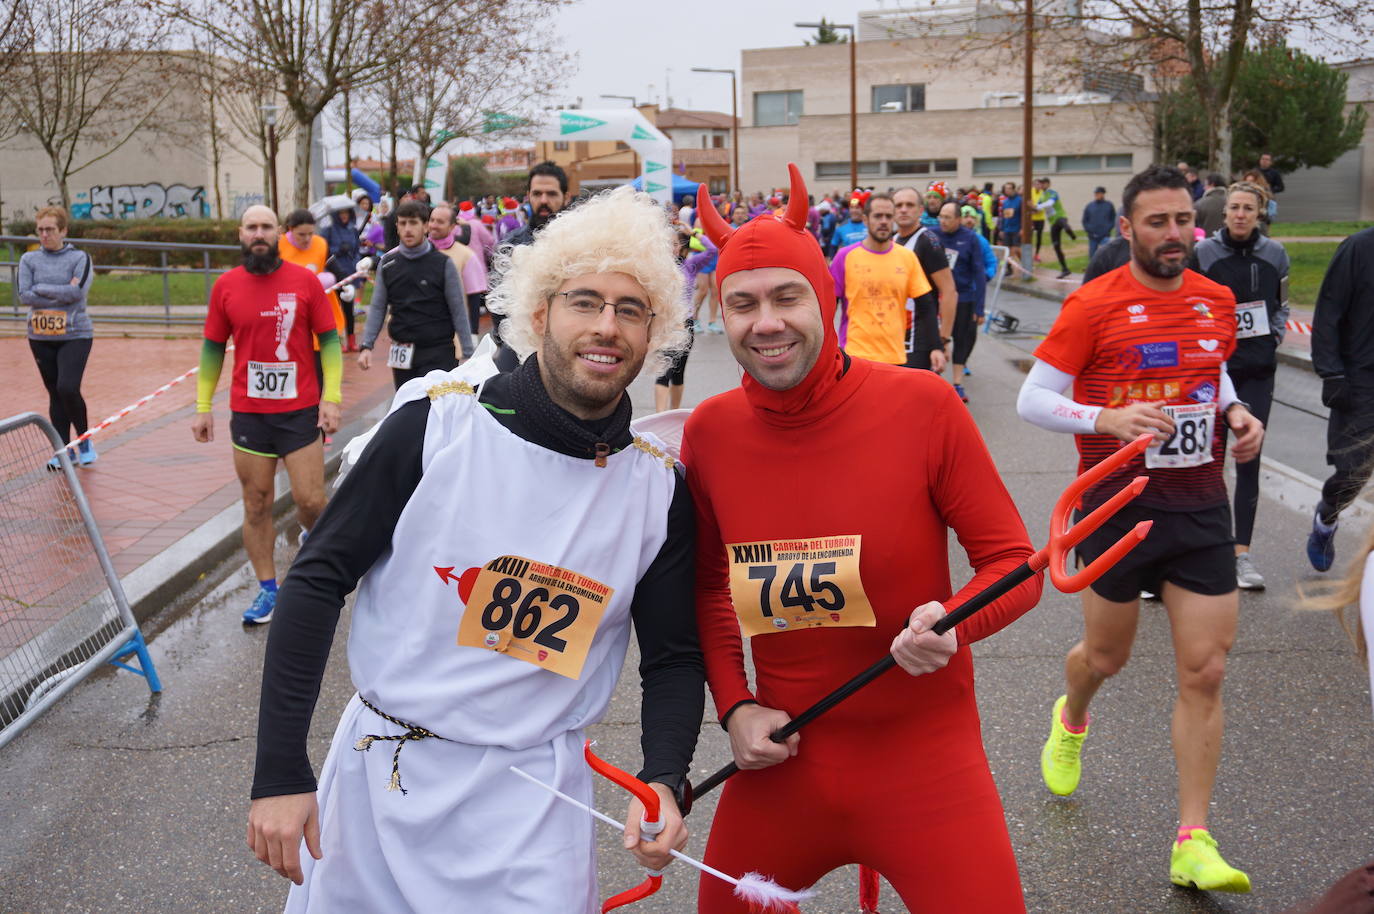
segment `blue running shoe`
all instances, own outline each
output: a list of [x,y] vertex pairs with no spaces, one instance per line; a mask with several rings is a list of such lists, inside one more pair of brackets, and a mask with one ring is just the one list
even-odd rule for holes
[[962,385],[960,384],[954,384],[953,386],[956,393],[964,403],[968,403],[969,399]]
[[260,589],[250,608],[243,613],[242,619],[245,624],[262,624],[270,622],[275,605],[277,593],[263,589]]
[[1312,528],[1307,541],[1307,555],[1310,563],[1315,570],[1319,572],[1329,571],[1334,562],[1335,555],[1334,544],[1334,537],[1339,524],[1333,524],[1324,532],[1320,523],[1318,514],[1314,512]]
[[89,466],[97,461],[98,455],[94,448],[90,439],[85,439],[78,445],[78,461],[81,466]]

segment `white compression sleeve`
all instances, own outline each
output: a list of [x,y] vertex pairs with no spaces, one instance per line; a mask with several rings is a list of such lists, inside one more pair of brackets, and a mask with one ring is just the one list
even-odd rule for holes
[[1223,416],[1228,407],[1239,400],[1234,384],[1227,370],[1227,364],[1223,363],[1221,367],[1220,386],[1218,394],[1218,410]]
[[1017,403],[1017,412],[1021,418],[1039,427],[1055,432],[1079,434],[1096,434],[1095,422],[1103,407],[1079,404],[1062,393],[1071,386],[1076,377],[1037,359],[1019,393]]

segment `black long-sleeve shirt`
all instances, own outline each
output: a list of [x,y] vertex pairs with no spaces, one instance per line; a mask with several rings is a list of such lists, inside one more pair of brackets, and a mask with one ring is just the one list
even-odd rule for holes
[[1348,237],[1338,247],[1328,267],[1318,294],[1313,320],[1312,354],[1313,368],[1323,378],[1343,376],[1351,387],[1363,392],[1374,391],[1374,228],[1367,228]]
[[[253,798],[314,791],[317,786],[306,748],[308,731],[343,602],[356,584],[389,547],[399,518],[422,476],[422,451],[430,404],[426,398],[406,404],[389,415],[325,509],[297,557],[279,592],[265,657]],[[667,538],[636,588],[630,608],[640,652],[642,748],[645,764],[638,777],[677,789],[688,771],[702,720],[704,705],[704,668],[696,629],[694,599],[694,507],[682,474],[678,473],[667,519]],[[514,408],[510,375],[497,375],[483,385],[479,399],[502,425],[526,441],[567,454],[551,435]],[[631,444],[629,436],[610,443],[615,451]]]

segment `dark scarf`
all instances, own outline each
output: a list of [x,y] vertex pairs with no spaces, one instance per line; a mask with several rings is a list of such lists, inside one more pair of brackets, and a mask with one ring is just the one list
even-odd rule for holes
[[597,460],[599,466],[605,466],[604,457],[629,445],[632,439],[630,428],[632,409],[629,396],[622,394],[613,413],[609,416],[599,420],[581,420],[554,402],[543,384],[536,355],[532,354],[510,374],[510,388],[516,410],[560,451],[574,456]]

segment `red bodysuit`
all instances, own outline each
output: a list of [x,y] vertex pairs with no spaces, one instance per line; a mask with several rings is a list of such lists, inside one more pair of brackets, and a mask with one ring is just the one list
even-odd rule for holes
[[[970,415],[948,384],[929,372],[844,359],[832,332],[835,300],[818,246],[781,237],[791,226],[760,219],[738,231],[721,250],[721,273],[778,265],[803,272],[818,293],[827,334],[816,366],[796,388],[770,392],[746,374],[742,386],[697,406],[686,427],[682,454],[696,503],[698,618],[709,683],[720,718],[745,700],[794,715],[887,653],[893,638],[917,606],[935,599],[952,608],[1025,560],[1033,552],[1025,529]],[[999,796],[985,760],[968,644],[994,633],[1034,606],[1042,589],[1039,575],[956,628],[960,648],[942,671],[917,677],[891,670],[802,731],[798,756],[768,769],[740,772],[725,785],[708,841],[705,861],[727,872],[757,871],[792,889],[807,887],[838,866],[861,862],[887,877],[911,911],[1007,914],[1025,909]],[[946,530],[954,529],[977,574],[952,600]],[[700,881],[700,914],[730,914],[747,910],[718,879]],[[742,626],[750,632],[757,691],[750,691],[743,664]]]

